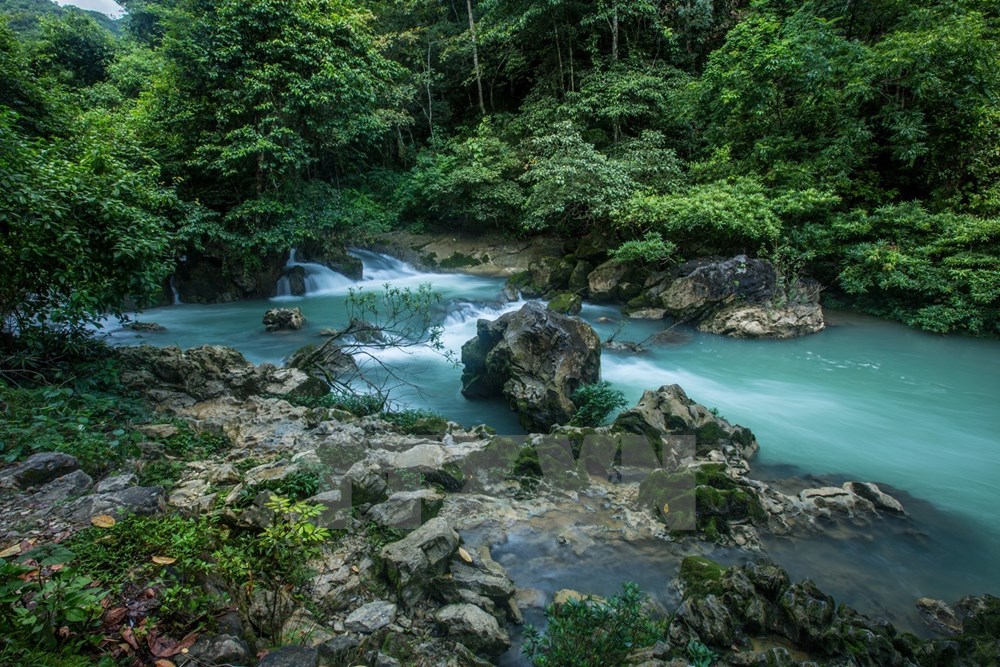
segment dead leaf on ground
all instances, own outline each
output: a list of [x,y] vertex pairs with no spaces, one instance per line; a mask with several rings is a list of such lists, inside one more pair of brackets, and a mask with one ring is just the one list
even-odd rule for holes
[[111,528],[116,524],[116,520],[111,515],[98,515],[91,518],[92,525],[99,528]]
[[155,660],[154,667],[176,667],[175,663],[169,660],[163,659]]
[[106,612],[104,619],[105,624],[109,626],[116,626],[122,623],[128,614],[128,609],[125,607],[117,607]]
[[458,553],[461,559],[465,562],[469,564],[473,564],[473,559],[469,552],[465,549],[459,546]]
[[134,650],[139,650],[139,645],[137,639],[136,639],[132,630],[130,627],[125,626],[121,628],[121,632],[120,633],[123,640]]
[[17,555],[21,553],[21,544],[16,544],[1,551],[0,552],[0,558],[6,558]]
[[169,565],[175,563],[177,559],[172,557],[162,556],[153,556],[151,560],[154,563],[160,565]]

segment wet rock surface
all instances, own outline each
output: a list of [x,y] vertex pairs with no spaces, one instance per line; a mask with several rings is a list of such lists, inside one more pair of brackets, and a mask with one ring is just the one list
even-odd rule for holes
[[285,330],[298,330],[305,326],[306,320],[300,308],[277,308],[266,311],[262,320],[266,330],[270,332]]
[[[270,582],[259,582],[253,597],[236,603],[244,619],[196,642],[188,653],[199,660],[245,664],[266,647],[260,633],[275,630],[299,645],[270,652],[260,664],[488,665],[510,645],[510,627],[549,600],[537,592],[519,590],[504,566],[514,567],[489,548],[516,537],[519,525],[536,525],[553,535],[557,557],[578,563],[584,573],[597,552],[628,553],[629,545],[644,543],[674,554],[729,548],[756,562],[763,532],[788,536],[822,533],[840,525],[871,531],[886,516],[905,522],[905,507],[875,483],[855,482],[786,491],[750,477],[750,461],[760,445],[749,429],[726,421],[673,385],[649,392],[609,428],[564,428],[514,441],[446,422],[431,435],[408,433],[375,416],[360,418],[338,411],[297,407],[270,392],[275,385],[293,391],[311,379],[298,371],[253,365],[231,350],[212,348],[187,351],[137,348],[123,352],[127,382],[158,402],[166,423],[142,426],[152,445],[177,436],[180,424],[225,436],[229,446],[203,460],[187,461],[171,488],[143,487],[129,471],[89,482],[76,461],[44,454],[27,467],[11,466],[0,476],[0,548],[27,537],[45,542],[88,525],[95,514],[180,512],[215,516],[232,530],[258,532],[270,525],[269,487],[321,470],[307,500],[327,507],[323,520],[339,531],[308,564],[309,580],[291,592],[265,592]],[[727,568],[703,559],[682,562],[675,602],[661,612],[670,624],[659,644],[639,652],[628,664],[667,665],[686,660],[689,642],[701,641],[723,656],[717,664],[956,665],[986,665],[996,657],[1000,604],[991,596],[968,597],[951,606],[937,600],[920,603],[937,631],[954,633],[947,640],[919,641],[845,607],[808,581],[794,582],[774,563],[755,562]],[[583,575],[572,586],[587,596],[589,580]],[[689,513],[689,529],[673,522]],[[633,435],[641,447],[624,444]]]
[[476,337],[462,347],[462,359],[465,366],[462,393],[468,398],[485,398],[503,395],[527,428],[545,431],[555,424],[568,423],[577,409],[570,398],[579,387],[597,382],[600,377],[600,339],[591,327],[582,321],[557,314],[536,303],[529,303],[517,312],[506,314],[494,321],[480,320]]

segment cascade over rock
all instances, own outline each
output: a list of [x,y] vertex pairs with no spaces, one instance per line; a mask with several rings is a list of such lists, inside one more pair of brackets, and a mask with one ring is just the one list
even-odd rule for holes
[[529,303],[516,312],[506,314],[494,321],[478,320],[477,336],[462,347],[463,371],[463,395],[469,398],[506,397],[525,428],[546,431],[553,425],[569,423],[577,409],[570,397],[580,386],[595,383],[600,380],[600,338],[589,325],[579,320],[552,312],[539,303]]

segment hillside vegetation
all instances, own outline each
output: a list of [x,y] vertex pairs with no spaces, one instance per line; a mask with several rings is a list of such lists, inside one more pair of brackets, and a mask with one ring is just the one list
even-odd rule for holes
[[357,239],[395,227],[579,235],[595,229],[642,261],[661,263],[702,254],[744,251],[806,267],[828,285],[830,298],[931,331],[997,335],[1000,321],[1000,71],[997,4],[981,0],[917,3],[889,0],[864,3],[719,0],[550,0],[482,0],[448,4],[430,0],[218,0],[129,0],[119,39],[79,12],[53,12],[28,33],[0,28],[0,225],[3,231],[0,313],[8,334],[43,320],[72,324],[158,291],[178,256],[200,247],[244,263],[308,240]]

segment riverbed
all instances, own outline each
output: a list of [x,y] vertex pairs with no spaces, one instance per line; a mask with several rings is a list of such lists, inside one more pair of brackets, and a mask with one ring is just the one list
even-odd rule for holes
[[[1000,593],[1000,558],[1000,436],[1000,342],[927,334],[899,325],[849,313],[827,311],[828,329],[818,334],[788,341],[749,341],[704,334],[683,326],[673,328],[666,342],[637,353],[604,352],[601,373],[634,403],[645,390],[676,382],[693,398],[754,431],[762,447],[753,474],[759,478],[812,486],[851,479],[878,482],[902,499],[910,518],[880,523],[872,530],[841,539],[766,539],[767,552],[798,578],[809,576],[840,601],[886,618],[906,629],[921,631],[912,603],[923,595],[953,601],[968,593]],[[361,250],[366,279],[357,283],[315,265],[306,265],[308,295],[216,305],[177,304],[144,312],[137,319],[161,324],[166,331],[139,333],[107,325],[106,336],[111,344],[228,345],[240,350],[250,361],[278,363],[303,344],[320,342],[319,330],[346,326],[346,301],[349,289],[379,290],[384,283],[413,288],[428,282],[443,296],[435,311],[445,348],[458,354],[462,344],[475,335],[476,321],[518,309],[522,302],[507,303],[498,298],[502,280],[454,273],[428,274],[395,259]],[[466,401],[461,395],[461,367],[429,348],[388,351],[380,356],[410,383],[397,386],[392,395],[397,404],[434,410],[466,426],[487,422],[502,433],[521,433],[514,415],[501,402]],[[527,563],[531,554],[547,553],[555,536],[527,532],[519,545],[499,545],[497,552],[519,586],[547,590],[579,579],[578,565],[560,570],[550,562],[543,581]],[[643,544],[634,559],[608,559],[593,581],[596,593],[608,593],[626,579],[667,581],[679,562],[677,554],[665,549],[658,563],[655,549]],[[641,342],[664,328],[663,322],[629,321],[614,307],[587,305],[581,315],[605,337]],[[299,332],[266,333],[260,321],[264,311],[277,305],[301,307],[309,323]]]

